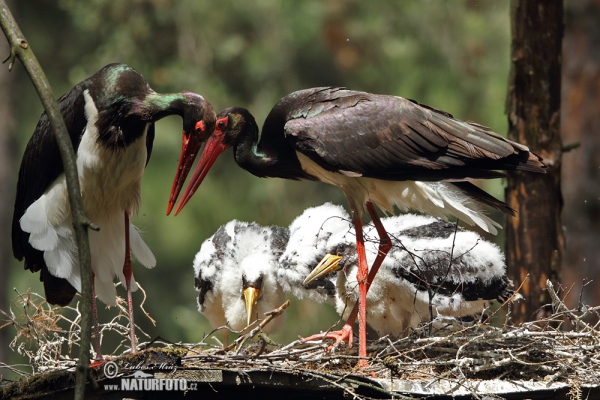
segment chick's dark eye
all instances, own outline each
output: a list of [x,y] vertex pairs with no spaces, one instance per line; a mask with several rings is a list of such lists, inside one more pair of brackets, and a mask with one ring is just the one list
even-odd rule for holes
[[225,123],[223,121],[219,121],[218,124],[218,128],[223,128],[225,127]]

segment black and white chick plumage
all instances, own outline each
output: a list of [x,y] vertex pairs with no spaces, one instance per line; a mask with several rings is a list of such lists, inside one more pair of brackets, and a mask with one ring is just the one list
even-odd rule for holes
[[[234,331],[241,332],[250,324],[259,319],[264,318],[264,313],[280,306],[284,301],[284,292],[277,280],[276,270],[278,260],[283,251],[288,239],[287,229],[275,226],[264,227],[257,224],[233,220],[219,228],[214,235],[205,241],[194,259],[195,286],[198,293],[198,309],[206,317],[213,328],[226,326]],[[266,333],[272,333],[280,329],[284,321],[283,316],[274,320],[264,328]],[[224,342],[228,341],[228,330],[223,330]]]
[[[195,286],[199,292],[198,301],[199,311],[206,317],[213,328],[227,326],[234,330],[239,331],[246,327],[248,314],[244,292],[249,286],[260,290],[253,313],[252,322],[283,303],[284,295],[289,293],[300,300],[307,299],[320,303],[327,302],[334,304],[335,294],[335,279],[333,275],[317,281],[307,287],[303,286],[303,280],[325,254],[330,234],[318,235],[321,225],[328,225],[324,232],[347,230],[349,221],[343,207],[328,204],[317,209],[315,214],[305,213],[293,221],[289,228],[274,226],[264,227],[252,222],[231,221],[217,230],[215,234],[204,242],[194,260]],[[267,333],[277,332],[283,324],[283,318],[279,317],[265,328]]]
[[[393,245],[367,293],[367,322],[380,335],[399,336],[408,333],[407,328],[416,328],[423,323],[432,321],[440,323],[476,318],[495,300],[505,300],[514,293],[508,288],[510,282],[505,275],[504,257],[498,246],[481,238],[477,233],[459,228],[454,224],[428,216],[407,214],[382,219],[383,224],[390,236]],[[325,253],[342,256],[336,263],[338,271],[336,275],[336,309],[343,318],[347,318],[358,299],[358,284],[356,280],[357,258],[352,225],[348,222],[337,227],[339,231],[326,231],[328,224],[324,224],[320,234],[338,239],[329,241]],[[367,260],[370,266],[377,255],[379,243],[375,229],[371,224],[365,227],[365,243]],[[305,211],[305,214],[319,214],[319,207]],[[322,207],[330,210],[331,206],[327,204]],[[345,215],[337,215],[341,221]]]
[[277,271],[279,281],[286,293],[290,293],[298,299],[306,298],[319,303],[327,302],[333,304],[335,300],[336,290],[335,286],[336,282],[335,276],[329,275],[314,281],[306,286],[302,283],[331,247],[341,242],[350,242],[356,239],[349,227],[352,223],[343,207],[326,202],[324,205],[307,209],[304,213],[297,217],[289,226],[289,241],[279,261],[279,267]]

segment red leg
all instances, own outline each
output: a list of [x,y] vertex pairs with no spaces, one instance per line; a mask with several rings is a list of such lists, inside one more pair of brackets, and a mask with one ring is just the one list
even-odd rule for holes
[[[366,256],[361,218],[360,213],[353,211],[353,221],[355,228],[358,258],[358,266],[357,279],[359,286],[359,300],[353,309],[345,324],[340,331],[336,331],[325,334],[317,334],[304,339],[303,341],[322,339],[334,339],[335,343],[330,349],[337,346],[344,341],[348,341],[349,347],[352,347],[353,335],[353,326],[358,314],[360,314],[359,323],[359,357],[366,357],[366,295],[368,288],[368,283],[369,271]],[[364,359],[359,361],[358,366],[362,368],[368,366],[368,362]]]
[[130,325],[131,353],[135,354],[137,349],[135,332],[135,328],[133,306],[131,288],[132,269],[130,251],[130,218],[127,210],[125,213],[125,259],[123,269],[124,277],[125,275],[128,306],[129,319]]
[[95,286],[94,282],[96,277],[92,271],[92,312],[94,332],[94,344],[96,355],[94,360],[90,366],[93,367],[102,364],[104,360],[101,350],[100,337],[98,317],[97,306],[96,301]]
[[325,333],[315,334],[308,337],[302,339],[301,342],[304,343],[315,340],[332,339],[334,340],[334,344],[327,348],[327,351],[330,351],[335,348],[339,346],[342,342],[347,341],[350,348],[353,344],[353,326],[356,316],[358,308],[354,307],[350,316],[345,324],[340,331],[333,331]]
[[[362,227],[362,222],[360,217],[355,217],[353,220],[355,226],[359,264],[357,278],[359,285],[360,296],[359,301],[353,308],[342,330],[328,333],[324,335],[320,334],[314,335],[303,340],[306,341],[325,338],[334,339],[335,342],[332,348],[337,346],[343,341],[347,340],[351,348],[352,344],[352,338],[353,326],[360,311],[359,330],[359,357],[366,357],[366,296],[369,288],[375,276],[383,261],[392,247],[392,243],[371,201],[366,201],[366,207],[380,237],[379,251],[373,264],[369,272],[366,257]],[[357,366],[362,367],[367,367],[368,363],[362,359]]]
[[[357,279],[359,283],[360,299],[358,304],[354,308],[347,323],[350,322],[350,318],[356,315],[355,311],[358,305],[360,314],[359,325],[359,336],[360,340],[359,357],[366,357],[366,299],[367,293],[381,265],[388,253],[391,249],[392,243],[372,203],[369,199],[366,203],[366,207],[380,237],[379,250],[375,260],[372,265],[370,270],[368,270],[364,246],[364,239],[362,233],[362,228],[360,236],[358,234],[359,229],[356,220],[355,222],[357,237],[357,248],[359,256],[359,270],[357,275]],[[360,360],[358,366],[361,367],[368,367],[366,360]],[[364,268],[361,268],[361,250],[363,254]],[[369,271],[367,276],[363,275],[364,271]]]
[[[367,355],[366,326],[366,297],[369,285],[368,277],[369,271],[364,244],[364,239],[362,225],[362,221],[358,213],[354,213],[353,220],[355,227],[356,238],[358,258],[358,263],[357,280],[359,287],[358,314],[359,318],[359,357],[364,358],[359,361],[358,366],[362,368],[368,367],[368,363],[366,360]],[[349,320],[345,324],[354,323],[354,321]]]
[[378,233],[380,240],[379,246],[379,250],[375,260],[369,272],[368,278],[367,282],[368,284],[367,291],[370,286],[383,261],[392,247],[392,243],[390,238],[382,224],[380,219],[378,215],[372,202],[370,200],[366,202],[366,207]]

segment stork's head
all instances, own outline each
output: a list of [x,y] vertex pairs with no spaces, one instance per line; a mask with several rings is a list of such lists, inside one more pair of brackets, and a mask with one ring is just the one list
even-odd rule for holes
[[248,134],[258,134],[258,127],[254,118],[247,109],[239,107],[231,107],[220,112],[216,117],[216,121],[213,134],[208,140],[199,162],[174,215],[178,214],[193,195],[203,180],[218,157],[228,148],[237,145]]
[[178,108],[183,120],[182,149],[175,178],[173,184],[170,195],[167,213],[168,215],[171,211],[194,161],[203,143],[206,142],[215,129],[215,123],[216,117],[211,104],[198,94],[188,92],[184,92],[182,97],[174,101],[173,107]]

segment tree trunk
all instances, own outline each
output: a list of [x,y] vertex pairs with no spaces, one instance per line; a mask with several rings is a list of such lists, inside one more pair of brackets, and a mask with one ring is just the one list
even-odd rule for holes
[[548,311],[549,298],[545,290],[547,278],[558,283],[563,244],[560,216],[562,205],[560,182],[562,145],[559,132],[561,80],[561,51],[563,31],[563,0],[511,0],[512,30],[511,68],[507,106],[509,125],[509,138],[527,145],[533,152],[542,156],[548,168],[545,175],[522,172],[512,172],[508,174],[508,185],[506,189],[506,201],[518,212],[517,216],[508,220],[506,236],[506,247],[508,274],[516,280],[516,286],[523,284],[520,293],[526,298],[513,310],[513,322],[521,322],[541,317]]

